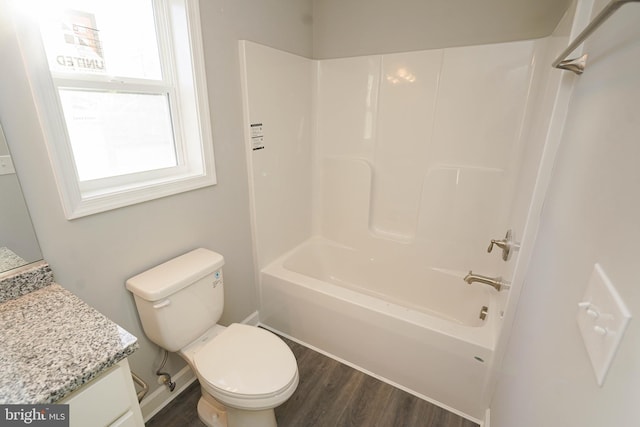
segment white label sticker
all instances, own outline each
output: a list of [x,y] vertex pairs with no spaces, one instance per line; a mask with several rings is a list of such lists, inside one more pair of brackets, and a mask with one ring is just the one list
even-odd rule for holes
[[264,138],[263,123],[252,123],[250,126],[251,132],[251,136],[252,150],[254,151],[264,149]]

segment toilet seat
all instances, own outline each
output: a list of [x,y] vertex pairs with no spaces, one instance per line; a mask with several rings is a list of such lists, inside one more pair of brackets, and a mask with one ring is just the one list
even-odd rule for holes
[[290,348],[280,339],[272,333],[256,327],[242,324],[232,324],[195,353],[193,361],[203,388],[223,404],[242,409],[258,410],[277,406],[291,396],[298,385],[298,373],[296,360]]

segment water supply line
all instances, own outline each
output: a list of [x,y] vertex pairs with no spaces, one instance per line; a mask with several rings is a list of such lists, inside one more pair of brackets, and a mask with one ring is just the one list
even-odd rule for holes
[[137,393],[137,397],[138,401],[140,403],[147,393],[149,389],[149,388],[145,381],[143,380],[137,375],[133,372],[131,372],[131,375],[134,382],[139,385],[142,389],[141,391]]
[[162,377],[162,383],[166,385],[169,388],[170,392],[173,392],[177,384],[171,380],[171,375],[166,372],[161,372],[165,365],[168,357],[169,352],[167,350],[163,349],[164,354],[163,359],[160,366],[156,371],[156,375]]

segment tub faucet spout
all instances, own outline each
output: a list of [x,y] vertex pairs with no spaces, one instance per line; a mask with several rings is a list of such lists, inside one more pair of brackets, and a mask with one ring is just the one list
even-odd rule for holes
[[485,276],[475,274],[470,270],[469,273],[465,276],[463,280],[469,284],[476,282],[486,284],[493,287],[498,291],[500,291],[503,289],[507,289],[511,286],[507,283],[502,281],[501,277],[492,278]]

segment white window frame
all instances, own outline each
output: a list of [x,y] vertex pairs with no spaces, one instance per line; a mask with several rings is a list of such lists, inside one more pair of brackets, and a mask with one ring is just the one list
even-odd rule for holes
[[[66,73],[50,72],[38,26],[17,15],[15,23],[34,96],[48,151],[66,218],[73,219],[216,184],[213,148],[198,4],[198,0],[153,0],[163,80],[151,85],[149,81],[127,78],[106,79],[100,75],[78,79]],[[171,107],[172,124],[178,165],[175,167],[83,182],[79,180],[58,92],[59,88],[91,89],[112,92],[168,94]]]

